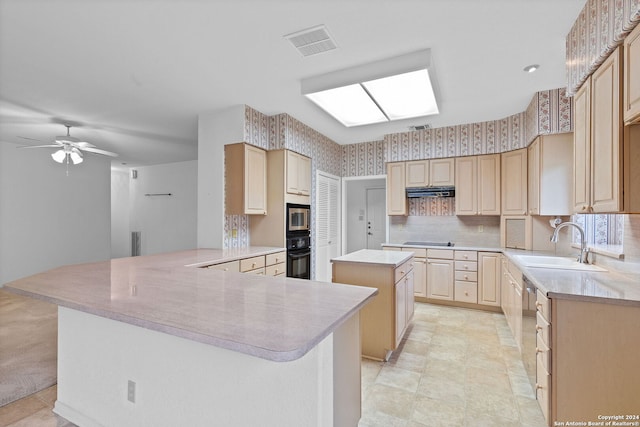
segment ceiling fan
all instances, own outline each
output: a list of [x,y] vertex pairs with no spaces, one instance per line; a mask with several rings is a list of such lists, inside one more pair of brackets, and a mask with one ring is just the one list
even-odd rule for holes
[[71,125],[64,125],[67,129],[67,135],[63,136],[56,136],[53,144],[29,146],[23,146],[19,148],[56,148],[60,149],[51,154],[53,160],[59,163],[64,163],[66,159],[67,166],[70,159],[74,165],[83,162],[83,152],[87,152],[114,157],[118,157],[118,154],[108,151],[96,148],[96,146],[90,143],[70,136],[70,131]]

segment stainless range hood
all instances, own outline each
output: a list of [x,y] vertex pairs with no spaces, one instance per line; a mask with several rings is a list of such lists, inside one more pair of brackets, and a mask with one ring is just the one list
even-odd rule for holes
[[408,198],[429,197],[455,197],[455,186],[443,186],[441,187],[426,187],[410,188],[406,188],[406,194]]

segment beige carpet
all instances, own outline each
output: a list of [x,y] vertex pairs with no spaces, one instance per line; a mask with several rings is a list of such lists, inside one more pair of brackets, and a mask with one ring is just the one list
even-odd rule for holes
[[11,402],[56,384],[57,378],[57,306],[38,300],[10,293],[0,288],[0,407]]

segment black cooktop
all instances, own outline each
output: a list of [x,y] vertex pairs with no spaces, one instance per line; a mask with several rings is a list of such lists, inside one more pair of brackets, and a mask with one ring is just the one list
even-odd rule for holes
[[404,245],[425,246],[438,246],[453,247],[455,243],[451,242],[434,242],[414,241],[403,242]]

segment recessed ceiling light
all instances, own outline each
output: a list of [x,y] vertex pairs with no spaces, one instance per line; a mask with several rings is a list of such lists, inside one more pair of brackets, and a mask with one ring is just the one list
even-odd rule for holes
[[430,56],[430,50],[426,49],[406,55],[334,72],[302,81],[302,93],[333,117],[347,127],[425,116],[439,113],[436,100]]
[[524,68],[523,71],[527,72],[528,73],[532,73],[536,71],[540,66],[537,64],[533,64]]

